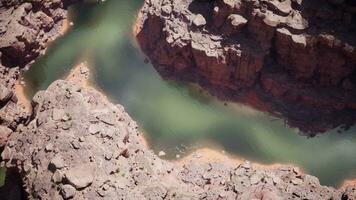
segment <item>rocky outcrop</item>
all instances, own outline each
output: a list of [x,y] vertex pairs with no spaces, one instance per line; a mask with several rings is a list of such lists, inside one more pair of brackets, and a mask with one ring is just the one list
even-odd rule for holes
[[[27,70],[37,57],[43,54],[50,42],[60,36],[63,30],[67,16],[67,6],[75,0],[57,0],[53,1],[41,0],[1,0],[0,3],[0,150],[1,152],[10,135],[16,130],[18,125],[27,123],[29,119],[30,114],[23,104],[19,101],[15,91],[15,86],[18,81],[21,72]],[[0,199],[8,200],[12,200],[21,198],[21,185],[16,170],[8,170],[7,171],[7,177],[5,185],[0,190]]]
[[[68,0],[58,1],[32,0],[21,1],[19,0],[5,0],[0,2],[0,126],[2,131],[8,128],[14,130],[18,124],[26,122],[28,115],[23,106],[18,103],[18,100],[14,92],[16,81],[18,80],[20,72],[27,69],[33,62],[36,58],[44,53],[49,43],[61,35],[67,14],[66,7],[73,2]],[[0,134],[0,141],[6,140],[7,131]]]
[[195,82],[206,88],[219,97],[231,100],[242,101],[253,104],[252,100],[246,99],[246,94],[253,92],[268,105],[264,109],[273,113],[281,113],[286,117],[289,124],[312,134],[334,128],[342,124],[348,126],[356,122],[356,91],[355,86],[356,46],[356,6],[352,1],[290,0],[183,0],[174,1],[164,0],[146,0],[144,5],[139,14],[139,18],[136,25],[136,36],[142,49],[163,77]]
[[320,185],[317,178],[304,174],[297,168],[286,166],[263,167],[249,162],[234,161],[225,156],[217,155],[212,152],[206,151],[197,152],[179,162],[171,162],[162,160],[146,147],[142,137],[138,131],[136,123],[129,117],[122,106],[112,104],[106,100],[104,96],[94,89],[81,86],[74,82],[59,80],[51,84],[47,90],[38,92],[33,99],[34,113],[33,118],[27,126],[19,126],[16,131],[11,137],[1,155],[3,160],[2,164],[20,171],[29,199],[178,199],[237,199],[241,200],[260,199],[349,199],[355,192],[351,186],[338,190]]
[[8,67],[25,67],[40,55],[44,53],[48,43],[58,37],[62,31],[62,30],[67,14],[66,8],[70,1],[68,0],[51,1],[39,0],[29,0],[25,1],[13,0],[6,0],[0,2],[0,34],[1,38],[0,43],[0,48],[2,65]]

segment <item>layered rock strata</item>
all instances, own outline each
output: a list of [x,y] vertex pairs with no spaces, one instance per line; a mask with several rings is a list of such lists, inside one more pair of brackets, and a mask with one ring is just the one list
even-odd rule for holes
[[255,93],[258,98],[265,102],[264,109],[273,113],[281,113],[286,117],[289,124],[309,133],[321,132],[343,124],[347,127],[356,121],[356,97],[355,80],[356,52],[355,47],[356,41],[356,5],[352,1],[288,0],[181,0],[174,1],[166,0],[146,0],[144,5],[140,12],[135,32],[141,48],[164,78],[168,78],[196,82],[208,89],[214,94],[224,99],[242,101],[254,104],[247,94]]
[[24,184],[25,190],[31,199],[143,199],[228,199],[248,200],[253,199],[351,199],[355,193],[354,186],[346,186],[339,190],[329,187],[321,186],[317,178],[302,173],[299,169],[289,166],[264,167],[248,162],[234,161],[225,156],[217,155],[208,151],[197,152],[179,162],[164,161],[154,154],[145,144],[135,122],[128,115],[120,105],[114,105],[107,101],[105,97],[97,91],[91,88],[81,86],[74,82],[59,80],[51,84],[47,90],[38,92],[33,99],[34,113],[33,118],[27,126],[19,126],[16,131],[11,137],[1,155],[3,160],[2,165],[12,168],[16,167],[20,171]]

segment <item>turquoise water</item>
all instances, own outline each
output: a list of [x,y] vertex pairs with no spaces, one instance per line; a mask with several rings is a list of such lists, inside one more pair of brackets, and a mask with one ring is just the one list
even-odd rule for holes
[[103,3],[84,3],[72,7],[71,11],[74,25],[68,33],[53,44],[46,55],[39,59],[31,69],[25,75],[28,93],[30,97],[37,91],[45,88],[56,79],[64,77],[75,63],[86,60],[91,64],[96,87],[105,92],[113,102],[122,104],[134,120],[136,120],[145,134],[152,148],[156,152],[163,150],[167,153],[166,159],[175,159],[176,155],[183,156],[198,148],[205,147],[216,148],[239,156],[243,158],[262,163],[289,163],[302,167],[305,171],[318,177],[323,185],[337,185],[347,177],[356,177],[356,129],[352,128],[346,132],[339,134],[334,130],[313,138],[308,138],[297,134],[297,130],[287,127],[282,120],[242,105],[230,103],[226,106],[199,89],[190,85],[173,82],[164,81],[150,64],[145,64],[144,59],[132,35],[132,26],[134,22],[136,13],[141,4],[141,0],[108,0]]

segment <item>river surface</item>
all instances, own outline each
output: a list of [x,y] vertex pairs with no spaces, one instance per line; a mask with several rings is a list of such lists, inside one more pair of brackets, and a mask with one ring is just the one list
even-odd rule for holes
[[241,104],[220,102],[195,86],[173,82],[164,81],[150,64],[145,64],[144,58],[132,36],[132,26],[142,0],[108,0],[99,4],[91,1],[71,7],[71,18],[73,25],[68,33],[63,37],[57,40],[49,49],[46,55],[39,59],[25,75],[26,90],[29,97],[39,90],[45,89],[55,80],[64,77],[74,65],[81,61],[88,61],[92,69],[93,83],[97,88],[106,93],[113,102],[122,104],[133,119],[137,121],[145,135],[152,149],[156,152],[163,151],[167,154],[164,158],[171,159],[183,156],[198,148],[207,147],[233,154],[245,159],[265,164],[280,163],[292,164],[300,167],[306,172],[319,177],[321,184],[337,186],[346,178],[356,178],[356,128],[352,128],[341,134],[334,130],[313,138],[308,138],[299,134],[297,130],[286,126],[283,119],[279,119]]

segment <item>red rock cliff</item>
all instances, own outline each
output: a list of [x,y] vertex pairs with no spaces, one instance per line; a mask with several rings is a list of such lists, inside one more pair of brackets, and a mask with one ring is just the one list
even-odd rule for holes
[[214,1],[192,0],[179,0],[175,1],[161,0],[147,0],[142,8],[136,28],[137,39],[144,53],[148,56],[155,67],[165,78],[171,78],[196,82],[220,97],[246,102],[245,91],[256,92],[258,97],[269,104],[265,109],[274,113],[281,113],[286,116],[289,124],[311,133],[319,132],[336,127],[342,124],[350,125],[355,122],[356,96],[355,86],[356,82],[356,50],[354,50],[356,35],[356,5],[353,1],[285,0],[218,0]]

